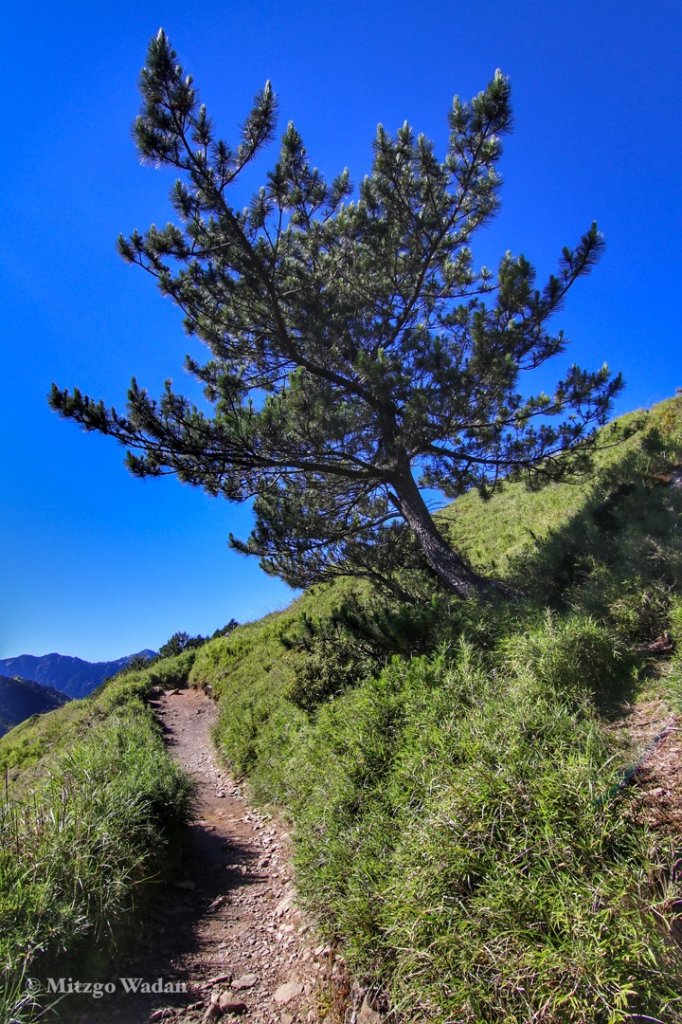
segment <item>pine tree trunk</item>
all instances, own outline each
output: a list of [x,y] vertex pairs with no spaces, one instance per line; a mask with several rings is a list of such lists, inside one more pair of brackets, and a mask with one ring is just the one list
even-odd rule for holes
[[461,558],[449,545],[438,529],[415,482],[409,467],[394,480],[394,485],[400,504],[400,509],[413,532],[427,562],[447,589],[465,599],[485,589],[488,582],[467,566]]

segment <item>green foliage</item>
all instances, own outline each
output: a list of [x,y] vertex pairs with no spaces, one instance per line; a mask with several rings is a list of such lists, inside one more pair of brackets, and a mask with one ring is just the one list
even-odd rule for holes
[[0,808],[0,960],[5,987],[0,996],[0,1009],[11,1012],[23,973],[37,973],[67,956],[83,959],[110,946],[137,905],[144,887],[167,859],[167,840],[187,816],[191,784],[166,753],[151,715],[132,702],[92,727],[83,739],[49,760],[49,768],[29,796],[5,797]]
[[197,654],[196,645],[185,650],[177,656],[164,658],[154,662],[145,675],[148,684],[166,689],[173,688],[181,688],[185,686]]
[[292,666],[291,681],[285,692],[287,699],[297,706],[311,713],[319,706],[354,686],[362,679],[378,672],[396,655],[412,656],[435,650],[441,642],[450,638],[453,634],[470,637],[483,649],[491,646],[503,625],[505,616],[503,607],[490,604],[479,606],[465,603],[438,592],[419,602],[402,603],[382,592],[373,593],[370,601],[366,591],[355,591],[342,597],[326,616],[315,618],[306,611],[302,601],[299,616],[282,624],[279,638],[285,649],[298,655]]
[[682,462],[682,401],[678,397],[657,405],[650,413],[627,416],[615,423],[610,446],[603,449],[595,460],[594,473],[580,482],[555,483],[538,494],[510,484],[484,505],[479,496],[471,492],[442,513],[443,528],[456,546],[463,548],[477,568],[497,573],[541,608],[548,604],[562,610],[578,606],[598,618],[608,617],[628,640],[643,643],[654,638],[666,626],[665,609],[682,580],[682,558],[680,540],[681,488],[670,486],[673,472]]
[[192,637],[186,632],[180,631],[173,634],[159,649],[159,658],[165,658],[174,657],[188,650],[202,645],[207,639],[199,635]]
[[179,827],[187,817],[192,786],[165,749],[158,728],[146,702],[155,686],[185,686],[196,652],[188,649],[174,658],[158,659],[142,669],[130,667],[98,688],[91,696],[19,725],[0,740],[0,769],[10,784],[0,806],[0,1019],[34,1020],[36,1011],[24,997],[22,977],[51,969],[65,973],[78,960],[79,971],[97,970],[102,958],[130,938],[137,915],[155,882],[172,864]]
[[[283,804],[295,825],[298,887],[330,937],[338,938],[354,968],[387,987],[402,1020],[486,1024],[536,1020],[549,1024],[625,1024],[636,1013],[671,1022],[681,1017],[682,964],[665,928],[680,900],[674,842],[632,820],[629,790],[616,787],[629,756],[603,719],[651,683],[646,645],[666,629],[678,645],[682,639],[680,493],[670,482],[682,461],[682,401],[674,399],[637,418],[638,429],[598,455],[595,477],[534,492],[510,483],[484,507],[477,494],[464,495],[441,519],[483,571],[494,571],[528,596],[477,604],[434,595],[434,602],[403,606],[362,587],[317,589],[280,614],[200,649],[192,673],[216,686],[223,703],[216,739],[228,760],[249,779],[258,798]],[[679,645],[656,693],[682,709]]]
[[215,630],[210,638],[214,639],[220,636],[226,636],[239,626],[238,620],[231,618],[225,626]]
[[[153,685],[210,685],[222,704],[215,740],[236,771],[248,777],[257,798],[282,805],[295,829],[298,886],[305,901],[357,971],[386,988],[403,1021],[468,1024],[628,1024],[639,1014],[671,1023],[682,1018],[680,954],[666,930],[682,900],[676,866],[679,842],[634,820],[629,789],[617,786],[630,755],[604,723],[622,703],[635,700],[642,685],[682,713],[681,491],[674,485],[682,460],[682,400],[674,399],[638,418],[638,429],[598,455],[594,477],[533,492],[511,483],[483,507],[479,495],[467,494],[440,518],[472,560],[526,595],[462,602],[422,587],[420,601],[403,603],[350,580],[316,587],[287,609],[137,672],[125,673],[88,698],[14,730],[0,742],[0,757],[14,756],[17,794],[52,764],[46,746],[55,741],[64,765],[87,728],[120,729],[120,719],[147,720],[144,700]],[[147,739],[140,733],[119,758],[123,794],[141,790],[164,821],[164,789],[143,760]],[[653,665],[648,646],[665,630],[677,646],[668,663]],[[27,928],[43,906],[37,889],[26,892]],[[68,907],[54,934],[67,935]],[[104,795],[97,814],[108,814]]]
[[665,941],[651,936],[653,915],[647,924],[642,893],[656,891],[656,866],[645,836],[631,831],[618,806],[602,807],[596,800],[614,776],[607,749],[575,671],[569,699],[534,670],[563,661],[562,637],[546,625],[526,635],[536,657],[510,669],[506,650],[486,665],[465,644],[454,659],[396,661],[379,677],[328,707],[292,766],[301,880],[305,894],[343,943],[355,966],[383,966],[408,1019],[475,1021],[530,1019],[542,1009],[548,1021],[623,1020],[628,991],[636,993],[655,1014],[676,989],[661,984],[650,958],[665,953]]
[[519,623],[511,635],[483,658],[465,641],[445,655],[393,660],[379,676],[371,677],[319,708],[314,723],[289,715],[289,735],[282,740],[283,702],[277,699],[251,727],[252,761],[247,764],[263,795],[285,801],[296,823],[298,877],[303,896],[332,935],[340,937],[355,969],[380,971],[409,1020],[478,1022],[529,1019],[541,1010],[549,1022],[625,1021],[634,1004],[658,1017],[676,992],[655,967],[672,954],[655,925],[653,906],[666,899],[660,878],[661,859],[672,870],[673,850],[658,849],[644,830],[632,828],[620,803],[602,803],[619,771],[590,699],[595,688],[614,690],[629,683],[616,636],[590,619],[575,617],[558,623],[549,617],[535,626]]
[[527,258],[504,253],[495,271],[474,266],[471,241],[499,210],[501,140],[511,127],[510,85],[501,71],[470,102],[453,99],[444,158],[438,160],[433,143],[406,123],[393,135],[378,126],[370,171],[355,191],[345,170],[329,183],[313,165],[292,122],[284,131],[277,160],[246,208],[233,204],[233,185],[275,136],[277,103],[269,82],[256,98],[235,146],[221,139],[163,31],[151,41],[140,81],[142,106],[134,128],[142,159],[178,172],[170,197],[178,222],[118,240],[122,258],[147,270],[183,312],[186,330],[206,344],[211,355],[204,365],[188,357],[185,366],[203,388],[205,401],[201,407],[173,390],[170,380],[158,402],[133,379],[124,416],[88,397],[53,386],[49,402],[60,414],[117,439],[128,448],[127,465],[140,477],[174,471],[181,479],[234,502],[254,498],[256,525],[247,542],[231,539],[237,550],[259,556],[264,568],[301,587],[347,571],[394,589],[397,571],[427,566],[445,588],[465,597],[481,580],[442,537],[422,496],[427,487],[453,498],[475,487],[487,498],[505,477],[523,476],[533,487],[585,468],[620,382],[605,366],[591,373],[572,366],[550,393],[528,394],[520,379],[566,349],[563,333],[550,333],[547,322],[563,306],[569,288],[595,265],[604,242],[594,223],[573,249],[563,248],[557,271],[541,287]]
[[140,653],[132,657],[121,671],[124,672],[137,671],[142,671],[150,665],[152,659],[145,654]]
[[21,723],[0,739],[0,773],[10,772],[12,776],[20,770],[25,771],[39,762],[50,751],[56,751],[77,736],[79,732],[87,727],[92,719],[90,713],[91,705],[86,701],[72,701],[62,707],[48,714]]
[[620,636],[592,619],[572,616],[560,619],[548,612],[540,630],[518,630],[501,641],[499,648],[501,659],[506,669],[518,675],[529,672],[544,687],[551,688],[565,700],[570,700],[577,686],[580,694],[590,694],[598,698],[607,689],[610,681],[615,681],[621,690],[628,674],[628,664],[625,658],[625,646]]
[[676,647],[678,661],[682,655],[682,598],[678,595],[671,603],[669,610],[669,618],[670,628]]

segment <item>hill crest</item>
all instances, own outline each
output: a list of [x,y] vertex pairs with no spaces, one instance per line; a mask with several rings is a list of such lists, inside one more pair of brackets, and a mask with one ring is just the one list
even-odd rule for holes
[[0,674],[0,736],[33,715],[53,710],[66,704],[69,700],[67,696],[53,688],[41,685],[33,681],[16,676],[9,677]]

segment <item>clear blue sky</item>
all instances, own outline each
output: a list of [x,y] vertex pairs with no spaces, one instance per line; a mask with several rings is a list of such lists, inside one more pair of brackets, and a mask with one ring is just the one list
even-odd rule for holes
[[558,323],[572,340],[571,359],[591,367],[606,362],[624,372],[628,384],[617,411],[654,403],[682,385],[679,315],[681,265],[682,165],[681,94],[682,10],[678,0],[637,3],[627,0],[490,0],[476,4],[454,0],[325,3],[302,0],[201,2],[11,3],[2,17],[4,156],[0,164],[0,287],[3,313],[2,506],[0,517],[0,657],[55,651],[99,660],[158,645],[177,629],[206,634],[233,617],[244,621],[287,603],[292,592],[226,548],[227,533],[248,534],[250,513],[169,480],[140,482],[126,475],[119,446],[56,418],[44,400],[52,379],[121,406],[131,374],[156,393],[166,376],[180,378],[187,343],[175,308],[159,296],[147,275],[122,263],[114,251],[116,235],[166,220],[168,177],[138,163],[129,130],[138,105],[136,82],[149,39],[162,24],[226,137],[244,117],[253,95],[269,77],[280,97],[282,124],[294,119],[314,160],[328,173],[348,165],[356,182],[368,167],[377,121],[394,130],[406,119],[442,144],[452,94],[470,97],[484,86],[497,66],[511,77],[516,129],[505,145],[503,210],[476,252],[481,261],[495,262],[506,248],[525,253],[544,275],[553,269],[557,255],[596,219],[607,240],[606,255],[589,279],[578,282]]

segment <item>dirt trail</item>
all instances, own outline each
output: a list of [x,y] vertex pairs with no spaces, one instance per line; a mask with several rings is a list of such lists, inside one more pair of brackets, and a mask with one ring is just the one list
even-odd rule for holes
[[[164,728],[168,748],[197,783],[197,803],[181,874],[173,889],[160,896],[146,923],[136,954],[115,971],[116,995],[100,1002],[79,996],[80,1008],[89,1003],[86,1014],[75,1018],[82,1024],[145,1024],[163,1020],[185,1024],[217,1020],[242,1020],[258,1024],[288,1024],[317,1020],[315,992],[328,967],[329,950],[316,944],[302,916],[293,905],[288,836],[278,822],[250,808],[228,773],[217,764],[210,734],[217,707],[202,691],[184,690],[162,696],[155,709]],[[150,985],[161,979],[165,992],[128,994],[121,979],[140,978]],[[186,987],[186,991],[170,992],[167,986]]]
[[644,701],[634,706],[619,724],[628,735],[636,766],[631,780],[635,787],[633,810],[636,818],[655,828],[663,828],[678,836],[682,830],[682,716],[673,712],[666,701],[660,699]]

